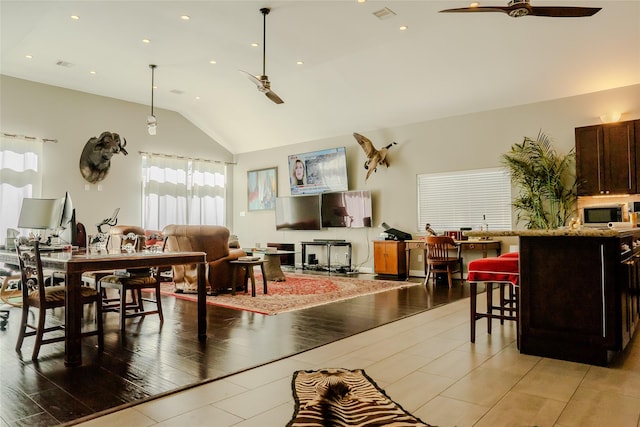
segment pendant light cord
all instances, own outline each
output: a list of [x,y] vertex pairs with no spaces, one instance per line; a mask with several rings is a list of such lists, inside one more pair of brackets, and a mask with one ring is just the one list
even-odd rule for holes
[[151,88],[151,116],[155,117],[154,114],[154,77],[156,65],[152,64],[148,66],[150,67],[152,71]]
[[261,11],[263,15],[263,69],[262,76],[266,75],[266,15],[269,14],[270,10],[269,8],[262,8]]

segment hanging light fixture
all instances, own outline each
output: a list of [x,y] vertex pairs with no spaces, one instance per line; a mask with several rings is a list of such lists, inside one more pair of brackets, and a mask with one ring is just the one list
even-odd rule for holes
[[154,77],[156,65],[154,64],[150,64],[149,67],[151,70],[152,75],[151,80],[151,114],[147,118],[147,122],[148,132],[151,136],[156,135],[157,125],[157,120],[154,114]]

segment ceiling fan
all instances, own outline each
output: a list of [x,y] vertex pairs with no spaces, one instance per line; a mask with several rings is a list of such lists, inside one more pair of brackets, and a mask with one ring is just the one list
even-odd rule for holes
[[265,70],[266,66],[266,15],[270,13],[270,8],[261,8],[260,11],[263,15],[263,64],[262,75],[258,76],[254,76],[254,75],[245,71],[241,70],[240,71],[246,74],[251,81],[256,84],[259,91],[263,93],[272,101],[277,104],[285,103],[276,93],[271,90],[269,80]]
[[532,16],[555,17],[584,17],[591,16],[601,10],[601,8],[561,6],[530,6],[530,0],[510,0],[507,6],[480,6],[476,4],[468,7],[442,10],[439,12],[502,12],[507,14],[512,17]]

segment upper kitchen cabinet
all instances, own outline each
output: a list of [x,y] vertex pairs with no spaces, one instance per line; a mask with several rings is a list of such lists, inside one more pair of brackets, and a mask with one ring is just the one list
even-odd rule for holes
[[639,187],[636,169],[636,144],[636,135],[640,120],[575,128],[576,167],[578,182],[578,196],[613,194],[636,194]]

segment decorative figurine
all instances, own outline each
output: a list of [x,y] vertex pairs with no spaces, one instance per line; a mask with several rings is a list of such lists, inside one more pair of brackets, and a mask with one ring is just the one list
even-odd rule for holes
[[125,156],[129,154],[125,148],[126,144],[126,139],[120,137],[117,133],[107,132],[103,132],[98,138],[94,137],[89,139],[84,148],[80,157],[79,165],[82,176],[90,183],[95,183],[103,180],[106,176],[110,167],[110,163],[112,155],[122,152]]
[[363,149],[368,159],[364,162],[364,168],[368,171],[365,180],[366,181],[372,173],[376,171],[379,164],[386,165],[384,166],[389,167],[386,157],[388,149],[398,143],[393,142],[378,151],[369,139],[364,136],[354,132],[353,135]]

